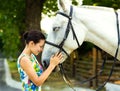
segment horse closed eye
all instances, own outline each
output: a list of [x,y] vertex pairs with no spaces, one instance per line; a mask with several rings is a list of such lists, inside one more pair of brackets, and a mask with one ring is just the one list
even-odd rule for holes
[[57,31],[61,28],[59,27],[55,27],[54,26],[53,31]]

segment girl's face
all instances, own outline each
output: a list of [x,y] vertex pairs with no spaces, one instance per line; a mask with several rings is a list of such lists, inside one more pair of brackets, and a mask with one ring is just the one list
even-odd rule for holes
[[35,44],[32,40],[31,42],[31,46],[30,47],[31,51],[34,55],[38,55],[39,53],[43,51],[44,43],[45,45],[45,40],[41,39],[38,43]]

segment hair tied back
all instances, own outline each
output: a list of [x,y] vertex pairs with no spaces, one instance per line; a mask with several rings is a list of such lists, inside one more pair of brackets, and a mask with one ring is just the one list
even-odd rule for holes
[[28,31],[26,31],[23,35],[24,40],[26,40],[28,36]]

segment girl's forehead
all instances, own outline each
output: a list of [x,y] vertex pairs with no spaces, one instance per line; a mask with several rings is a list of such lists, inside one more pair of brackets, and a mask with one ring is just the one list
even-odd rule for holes
[[43,40],[42,38],[39,42],[40,45],[43,45],[45,42],[44,38]]

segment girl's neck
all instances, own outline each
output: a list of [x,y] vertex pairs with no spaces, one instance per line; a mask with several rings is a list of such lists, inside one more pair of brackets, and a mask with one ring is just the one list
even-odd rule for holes
[[30,48],[27,46],[26,46],[23,51],[22,53],[27,54],[25,55],[31,56],[32,53],[31,52]]

